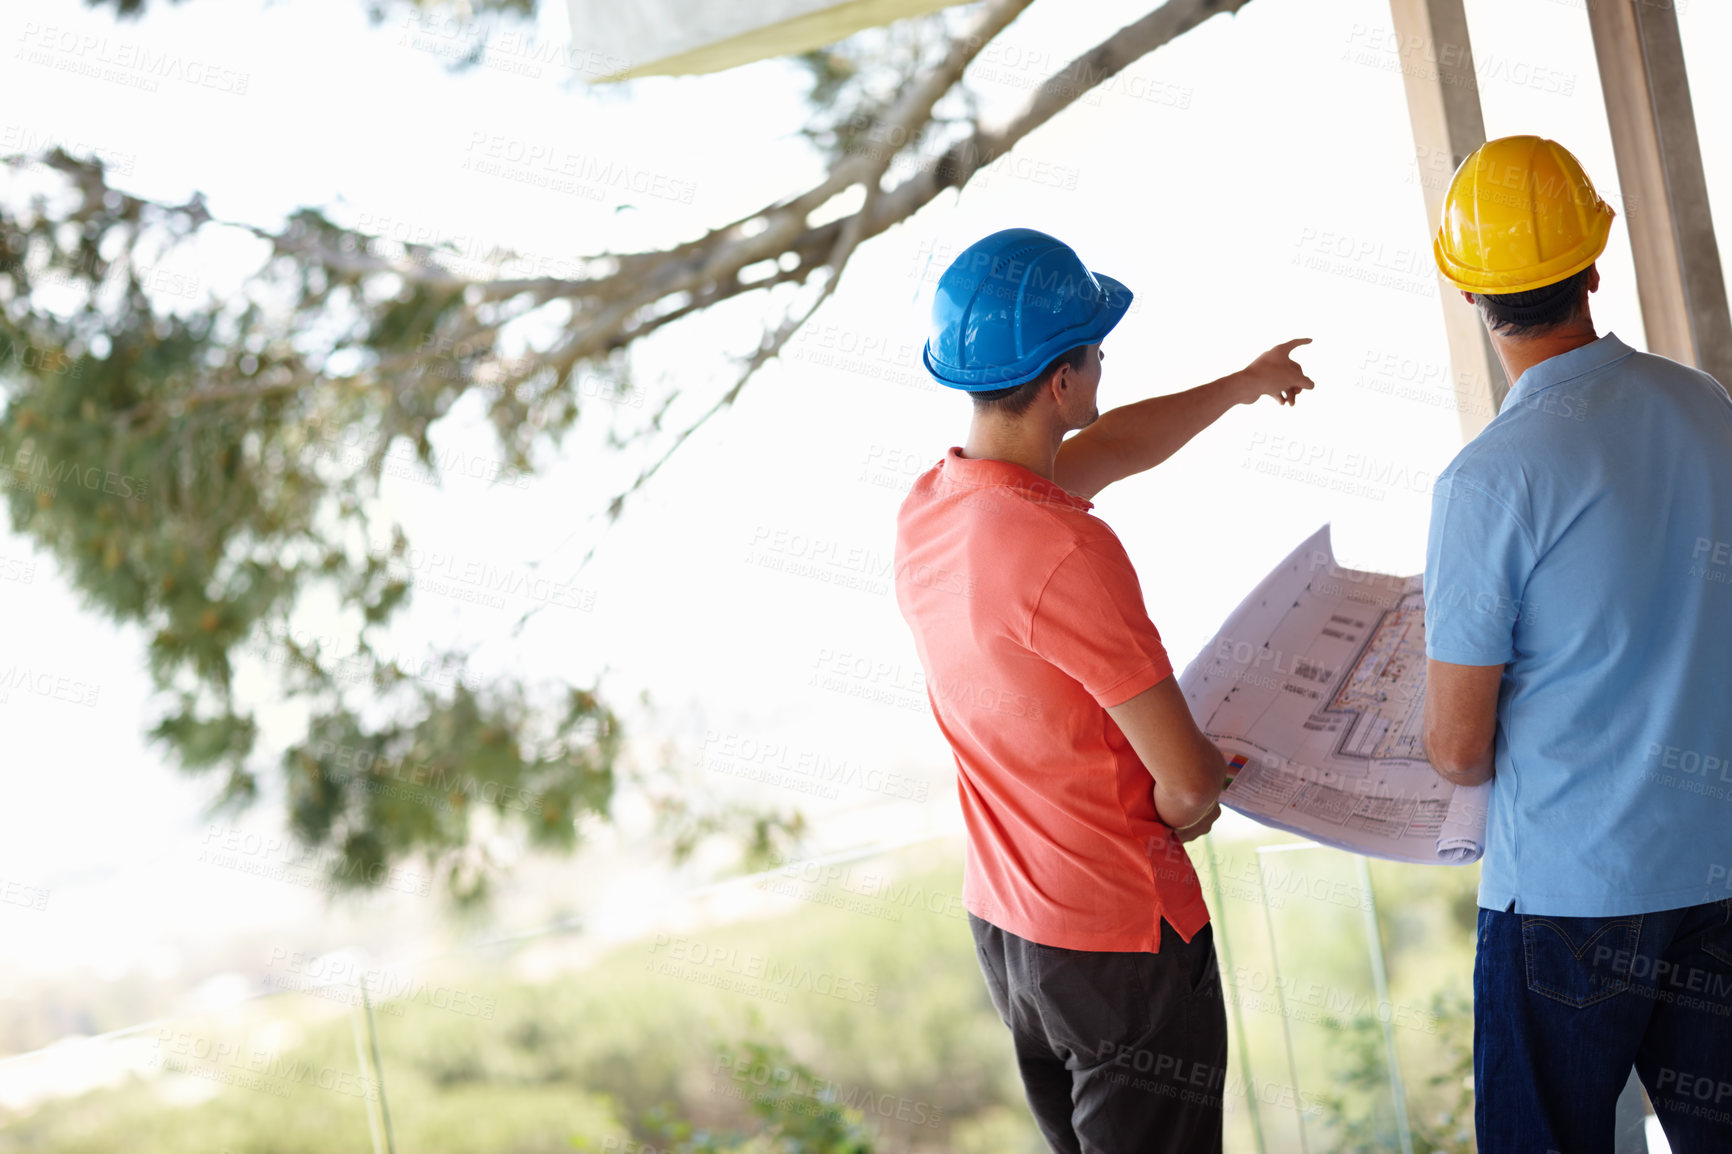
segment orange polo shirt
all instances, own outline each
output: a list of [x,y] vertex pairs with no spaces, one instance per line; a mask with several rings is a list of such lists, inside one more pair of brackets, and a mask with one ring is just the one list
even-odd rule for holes
[[963,890],[964,908],[994,925],[1039,944],[1092,951],[1159,951],[1162,917],[1188,942],[1209,918],[1187,851],[1155,813],[1150,775],[1104,707],[1120,704],[1173,674],[1172,666],[1145,608],[1136,574],[1116,534],[1089,511],[1094,505],[1017,464],[964,457],[956,447],[917,480],[900,508],[894,566],[898,607],[912,630],[934,716],[954,752],[968,841]]

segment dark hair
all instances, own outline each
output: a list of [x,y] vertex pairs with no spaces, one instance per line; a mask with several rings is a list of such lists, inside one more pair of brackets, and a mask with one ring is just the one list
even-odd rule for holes
[[1558,282],[1525,292],[1502,294],[1475,293],[1473,298],[1491,331],[1507,337],[1523,337],[1542,334],[1557,327],[1579,321],[1586,315],[1586,283],[1595,266],[1590,266]]
[[1014,417],[1023,415],[1032,405],[1036,396],[1061,365],[1067,365],[1076,371],[1081,371],[1085,363],[1087,345],[1079,345],[1065,351],[1048,363],[1036,377],[1024,383],[1003,389],[971,393],[977,413],[995,412]]

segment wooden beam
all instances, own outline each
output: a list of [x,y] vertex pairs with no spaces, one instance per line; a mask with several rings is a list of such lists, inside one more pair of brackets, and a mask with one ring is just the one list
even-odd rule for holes
[[[1463,160],[1486,139],[1466,19],[1461,0],[1390,0],[1428,225],[1427,244],[1437,228],[1450,177]],[[1476,309],[1439,275],[1438,283],[1463,441],[1470,440],[1495,414],[1509,388]]]
[[1732,321],[1712,221],[1676,15],[1671,3],[1652,0],[1593,0],[1587,6],[1634,259],[1639,298],[1649,351],[1707,370],[1725,387],[1732,386]]

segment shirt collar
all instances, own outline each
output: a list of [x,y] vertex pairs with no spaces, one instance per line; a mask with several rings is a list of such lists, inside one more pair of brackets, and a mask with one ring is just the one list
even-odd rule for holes
[[1093,503],[1066,490],[1022,465],[995,458],[968,458],[963,456],[961,447],[952,446],[940,464],[944,477],[953,483],[971,487],[1003,486],[1024,491],[1024,495],[1038,502],[1063,505],[1086,511],[1093,508]]
[[1591,342],[1545,360],[1526,369],[1506,396],[1499,412],[1528,395],[1597,370],[1635,352],[1609,331],[1604,335]]

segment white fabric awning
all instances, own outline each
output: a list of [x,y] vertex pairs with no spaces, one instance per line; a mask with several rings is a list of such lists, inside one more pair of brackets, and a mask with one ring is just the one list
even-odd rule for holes
[[641,76],[698,74],[719,71],[757,60],[800,53],[838,41],[858,31],[952,6],[959,0],[756,0],[751,3],[717,3],[711,0],[569,0],[574,51],[605,62],[592,84]]

